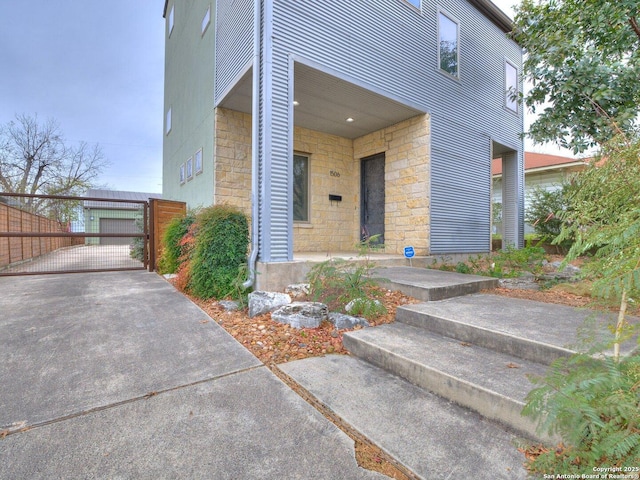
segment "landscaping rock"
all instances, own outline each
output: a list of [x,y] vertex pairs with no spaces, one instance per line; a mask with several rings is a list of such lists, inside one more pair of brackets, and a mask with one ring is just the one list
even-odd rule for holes
[[287,294],[276,292],[255,291],[249,294],[248,298],[249,308],[249,317],[252,318],[255,316],[274,311],[280,307],[291,303],[291,297]]
[[289,294],[292,298],[299,298],[310,294],[310,284],[300,283],[302,284],[293,284],[286,287],[285,293]]
[[348,329],[353,328],[357,326],[369,327],[370,325],[366,319],[362,318],[335,312],[331,312],[328,317],[329,321],[335,325],[336,329]]
[[512,289],[535,290],[539,290],[540,288],[539,284],[537,283],[535,275],[529,272],[523,272],[520,277],[509,278],[505,278],[499,279],[499,283],[500,287]]
[[288,324],[295,328],[315,328],[319,327],[322,321],[328,319],[328,307],[322,303],[314,302],[295,302],[284,306],[271,313],[271,318],[276,322]]
[[239,310],[240,307],[238,302],[230,300],[223,300],[218,302],[226,311],[234,311]]

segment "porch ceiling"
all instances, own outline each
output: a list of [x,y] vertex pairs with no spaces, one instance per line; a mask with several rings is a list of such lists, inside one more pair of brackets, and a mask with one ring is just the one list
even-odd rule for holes
[[[300,127],[352,139],[381,129],[425,112],[403,104],[400,102],[300,63],[295,63],[294,99],[298,104],[294,109],[294,124]],[[221,102],[222,107],[251,114],[252,82],[252,74],[250,69]],[[354,121],[348,122],[348,117]]]

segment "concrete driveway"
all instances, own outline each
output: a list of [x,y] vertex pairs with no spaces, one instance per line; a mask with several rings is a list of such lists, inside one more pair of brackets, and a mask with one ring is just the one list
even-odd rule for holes
[[213,478],[305,478],[383,478],[356,466],[351,440],[292,391],[202,311],[156,274],[141,271],[12,277],[0,277],[0,438],[0,478],[31,478]]

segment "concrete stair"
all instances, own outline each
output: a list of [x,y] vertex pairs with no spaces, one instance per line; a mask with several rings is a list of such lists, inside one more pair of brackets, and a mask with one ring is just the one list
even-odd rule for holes
[[574,308],[484,294],[476,294],[463,297],[400,307],[396,315],[397,323],[345,333],[343,337],[344,345],[352,354],[388,371],[418,386],[472,410],[527,437],[545,441],[554,440],[538,435],[534,423],[520,415],[527,394],[534,387],[528,377],[543,375],[551,361],[570,354],[574,351],[566,345],[577,341],[576,331],[592,313]]

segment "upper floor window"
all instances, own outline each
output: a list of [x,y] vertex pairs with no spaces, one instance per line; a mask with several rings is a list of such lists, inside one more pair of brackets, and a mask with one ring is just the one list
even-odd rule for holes
[[203,17],[201,24],[201,34],[204,35],[210,23],[211,19],[211,7],[209,6],[206,11]]
[[518,91],[518,71],[516,67],[508,61],[505,61],[505,104],[506,108],[514,112],[518,112],[518,101],[517,97]]
[[297,222],[309,222],[309,157],[304,155],[294,154],[293,161],[293,220]]
[[165,127],[165,133],[168,135],[171,130],[172,118],[172,108],[170,107],[167,112],[166,114]]
[[419,9],[421,8],[421,0],[404,0],[406,1],[410,4],[414,6]]
[[174,13],[175,5],[172,5],[171,10],[170,8],[169,14],[167,19],[168,25],[168,36],[170,36],[174,27]]
[[459,76],[459,23],[442,12],[439,12],[438,19],[439,45],[438,59],[439,67],[441,70],[455,77]]
[[194,166],[196,175],[202,173],[203,171],[203,157],[202,148],[200,148],[195,154]]

